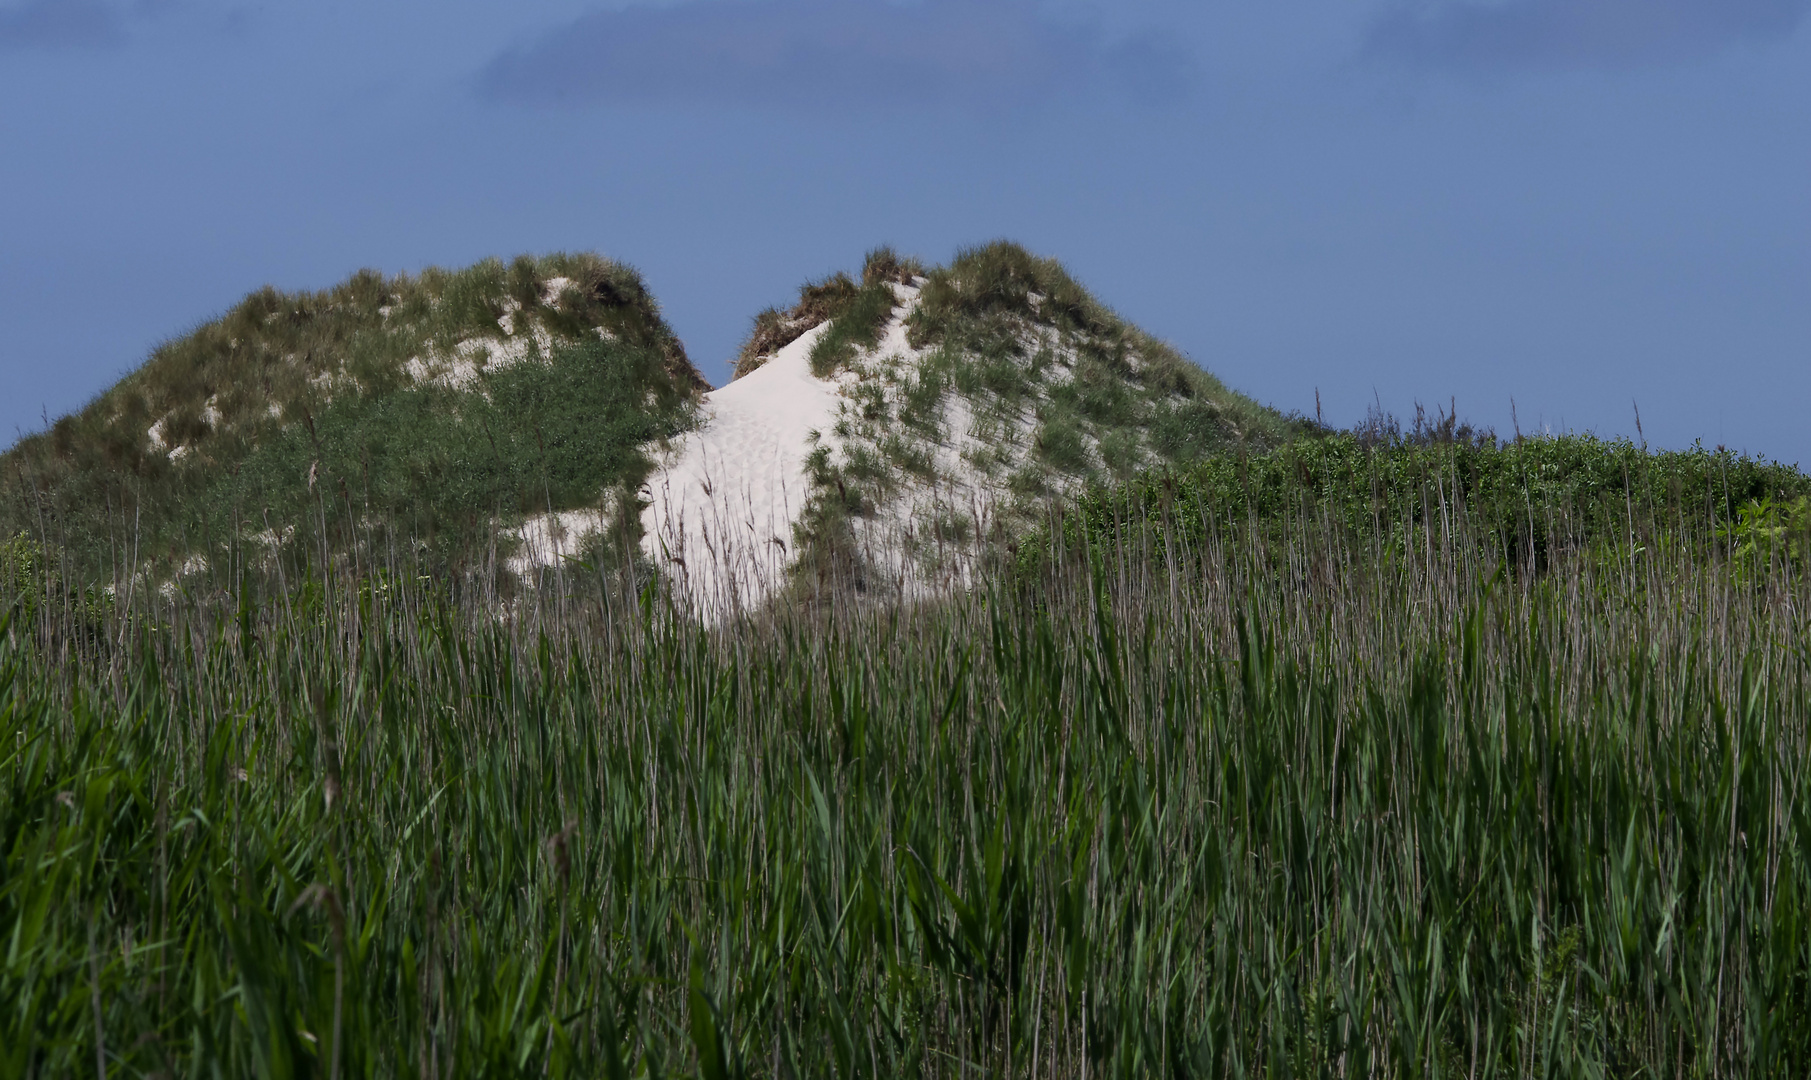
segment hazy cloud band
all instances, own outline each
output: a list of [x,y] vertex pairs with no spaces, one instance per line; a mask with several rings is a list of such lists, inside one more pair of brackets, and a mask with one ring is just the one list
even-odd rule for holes
[[479,75],[479,90],[490,98],[524,104],[671,102],[752,102],[826,108],[852,104],[935,102],[986,109],[1015,108],[1102,87],[1158,99],[1179,93],[1189,77],[1187,57],[1151,38],[1111,43],[1090,26],[1053,20],[1029,0],[930,0],[909,6],[860,0],[697,0],[679,5],[593,12],[536,40],[498,55]]
[[1794,32],[1811,6],[1811,0],[1507,0],[1489,4],[1457,0],[1436,0],[1390,10],[1372,25],[1367,44],[1368,55],[1427,68],[1472,69],[1508,69],[1538,67],[1641,67],[1699,59],[1737,42],[1784,37]]

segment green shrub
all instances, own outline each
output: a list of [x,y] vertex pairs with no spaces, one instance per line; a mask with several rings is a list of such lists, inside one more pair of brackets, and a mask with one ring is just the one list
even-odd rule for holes
[[1070,547],[1108,546],[1152,526],[1179,544],[1199,548],[1212,536],[1239,536],[1250,527],[1267,536],[1281,536],[1297,524],[1332,528],[1352,536],[1387,536],[1406,544],[1426,530],[1451,538],[1462,525],[1471,540],[1486,542],[1509,566],[1539,569],[1560,553],[1609,542],[1625,549],[1667,538],[1670,543],[1709,544],[1717,534],[1738,548],[1795,533],[1801,499],[1811,492],[1811,477],[1791,467],[1701,447],[1679,452],[1648,453],[1626,440],[1607,441],[1588,436],[1547,437],[1500,445],[1492,441],[1371,444],[1355,435],[1303,439],[1263,454],[1218,454],[1178,468],[1151,471],[1125,483],[1097,485],[1085,494],[1060,526]]
[[50,587],[42,546],[27,534],[21,532],[0,543],[0,617],[12,616],[19,624],[28,625],[35,622],[42,599]]
[[1033,355],[1030,330],[1049,331],[1074,362],[1073,378],[1057,392],[1072,406],[1100,424],[1150,428],[1152,447],[1163,461],[1184,462],[1225,447],[1265,448],[1305,431],[1308,426],[1227,389],[1219,380],[1160,341],[1129,324],[1097,300],[1055,260],[1037,257],[1015,244],[999,241],[963,251],[947,266],[929,270],[919,306],[908,322],[908,339],[915,348],[938,348],[988,372],[957,376],[1013,394],[1006,368],[1022,372],[1046,369],[1055,357]]
[[1118,320],[1079,285],[1056,260],[1036,257],[1014,243],[998,241],[986,245],[962,250],[948,266],[931,270],[922,291],[921,306],[912,324],[912,345],[921,348],[941,343],[953,332],[960,331],[964,325],[1004,316],[1040,320],[1063,331],[1113,337],[1121,328]]
[[1804,562],[1811,561],[1811,495],[1799,495],[1796,499],[1778,498],[1771,491],[1737,506],[1735,516],[1717,529],[1717,535],[1729,545],[1732,556],[1739,560],[1765,562],[1777,557]]
[[1083,434],[1069,418],[1058,413],[1047,418],[1039,427],[1034,444],[1037,452],[1051,467],[1066,473],[1085,473],[1091,464]]

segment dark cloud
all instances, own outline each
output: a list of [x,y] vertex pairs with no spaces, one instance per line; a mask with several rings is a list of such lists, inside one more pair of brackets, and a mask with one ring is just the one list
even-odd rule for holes
[[527,104],[602,102],[751,102],[833,108],[841,105],[930,102],[987,110],[1020,108],[1083,91],[1110,87],[1142,99],[1172,98],[1187,86],[1188,58],[1162,39],[1110,42],[1094,27],[1051,19],[1031,0],[926,0],[912,4],[852,0],[696,0],[675,6],[597,11],[495,58],[479,75],[480,91],[495,99]]
[[1433,68],[1504,69],[1539,67],[1640,67],[1699,59],[1737,42],[1787,36],[1802,22],[1811,0],[1499,0],[1490,4],[1467,0],[1434,0],[1390,11],[1373,24],[1366,47],[1369,56]]
[[116,44],[124,38],[123,16],[119,9],[100,0],[27,0],[23,3],[0,5],[0,49],[67,48],[84,48]]

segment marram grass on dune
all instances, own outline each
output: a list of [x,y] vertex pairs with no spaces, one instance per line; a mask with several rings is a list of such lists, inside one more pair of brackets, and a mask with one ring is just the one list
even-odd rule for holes
[[490,559],[498,530],[530,514],[629,502],[650,465],[646,446],[684,430],[703,382],[636,271],[598,256],[558,254],[390,277],[367,270],[321,293],[256,290],[222,316],[158,347],[141,366],[80,410],[0,455],[0,533],[28,532],[65,552],[82,575],[105,576],[130,561],[160,560],[166,578],[254,537],[274,549],[318,517],[339,528],[333,545],[342,549],[360,521],[392,521],[445,567]]

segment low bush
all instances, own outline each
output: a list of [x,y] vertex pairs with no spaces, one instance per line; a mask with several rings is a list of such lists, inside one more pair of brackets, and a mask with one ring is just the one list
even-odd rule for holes
[[1441,535],[1468,528],[1512,568],[1539,570],[1560,554],[1608,542],[1628,551],[1662,542],[1709,544],[1718,534],[1741,544],[1797,535],[1799,500],[1811,493],[1811,478],[1796,468],[1704,447],[1650,454],[1626,440],[1603,440],[1589,436],[1554,436],[1498,444],[1494,439],[1374,441],[1364,432],[1298,440],[1263,454],[1217,454],[1178,468],[1150,471],[1126,483],[1097,485],[1084,494],[1060,526],[1069,549],[1114,545],[1151,527],[1173,540],[1199,546],[1209,537],[1234,535],[1249,526],[1276,537],[1301,524],[1335,528],[1350,536],[1388,537],[1399,546],[1431,529]]

